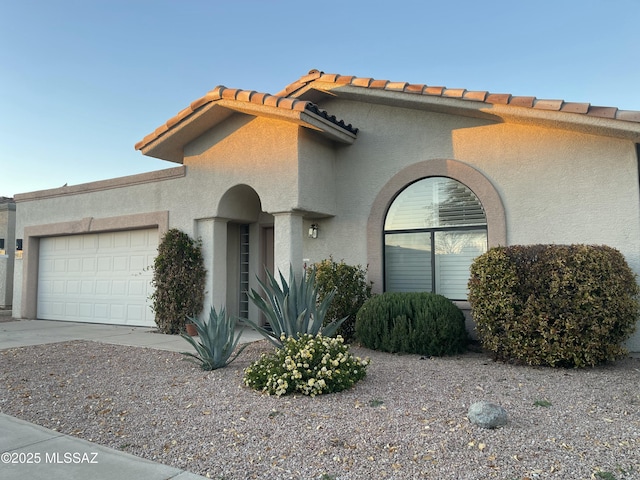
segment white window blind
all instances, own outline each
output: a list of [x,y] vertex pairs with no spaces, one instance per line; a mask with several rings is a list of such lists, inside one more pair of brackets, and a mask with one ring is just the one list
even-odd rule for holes
[[386,268],[386,290],[393,292],[424,291],[432,291],[432,261],[430,233],[411,233],[409,234],[400,234],[388,235],[385,248]]
[[464,185],[452,179],[443,177],[434,177],[421,180],[409,186],[398,195],[390,207],[385,220],[385,291],[434,291],[452,299],[460,300],[468,298],[467,286],[470,265],[477,256],[485,252],[487,248],[486,217],[482,205],[474,193]]
[[454,180],[443,177],[434,177],[419,181],[409,186],[398,195],[391,206],[386,217],[385,226],[385,231],[444,227],[451,226],[467,226],[486,225],[486,218],[482,205],[474,193],[464,185]]

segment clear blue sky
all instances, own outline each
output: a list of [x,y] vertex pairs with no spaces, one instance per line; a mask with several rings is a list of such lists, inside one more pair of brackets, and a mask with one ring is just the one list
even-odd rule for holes
[[383,1],[335,1],[101,0],[0,0],[0,195],[5,196],[171,167],[175,164],[148,158],[133,149],[136,142],[217,85],[275,93],[315,68],[330,73],[532,96],[640,110],[640,0],[627,0]]

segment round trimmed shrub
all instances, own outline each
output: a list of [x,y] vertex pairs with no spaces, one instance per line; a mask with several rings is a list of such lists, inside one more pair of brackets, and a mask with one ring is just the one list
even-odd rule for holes
[[263,354],[261,358],[244,370],[244,384],[269,395],[281,396],[291,393],[299,393],[313,397],[320,394],[338,392],[349,388],[364,377],[369,360],[353,356],[341,336],[333,338],[316,335],[305,334],[296,339],[282,334],[281,339],[283,346],[270,354]]
[[491,353],[495,359],[535,365],[566,367],[593,366],[608,360],[612,360],[625,354],[623,343],[634,331],[640,310],[638,300],[639,289],[635,275],[620,252],[608,246],[576,245],[534,245],[528,246],[495,247],[477,258],[472,265],[469,283],[469,299],[482,346]]
[[468,336],[465,326],[464,314],[455,304],[442,295],[425,292],[388,292],[373,297],[364,304],[358,313],[356,323],[356,336],[363,346],[376,350],[435,356],[453,355],[465,351],[468,343]]
[[151,297],[153,310],[155,314],[155,321],[161,333],[170,334],[178,334],[184,332],[187,317],[196,317],[203,309],[206,272],[200,242],[192,239],[185,233],[177,229],[170,229],[164,235],[158,247],[158,253],[154,260],[152,286],[155,290]]

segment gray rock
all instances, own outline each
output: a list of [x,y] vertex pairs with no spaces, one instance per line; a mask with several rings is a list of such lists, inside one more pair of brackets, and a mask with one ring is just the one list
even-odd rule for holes
[[472,423],[484,428],[491,429],[506,425],[508,418],[506,410],[500,406],[489,402],[481,401],[471,405],[468,411],[468,418]]

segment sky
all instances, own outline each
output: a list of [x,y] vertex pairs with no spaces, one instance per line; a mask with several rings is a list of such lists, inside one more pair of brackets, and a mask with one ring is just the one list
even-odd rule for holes
[[416,1],[326,0],[319,2],[264,0],[0,0],[0,197],[170,168],[176,164],[143,156],[133,145],[188,105],[218,85],[274,94],[314,69],[337,74],[529,96],[640,111],[640,0],[507,0]]

